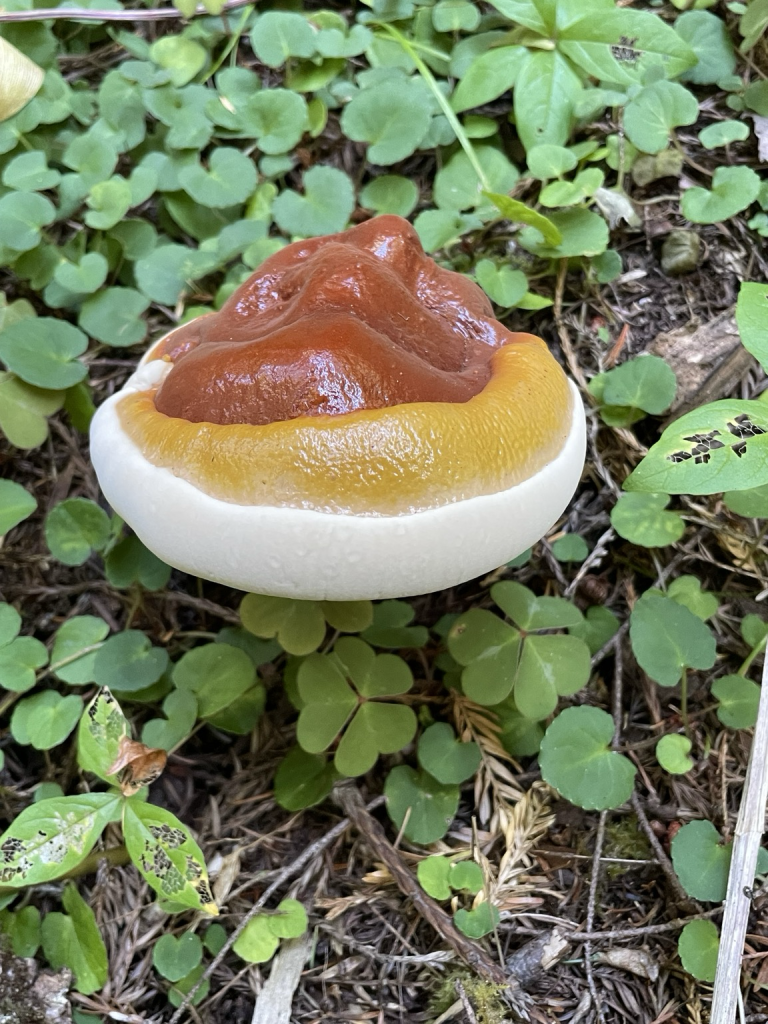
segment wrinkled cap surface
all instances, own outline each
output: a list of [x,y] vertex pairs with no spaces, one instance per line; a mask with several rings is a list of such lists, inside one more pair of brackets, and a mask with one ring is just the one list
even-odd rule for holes
[[[579,398],[540,338],[509,331],[494,319],[488,298],[469,278],[443,269],[423,253],[414,229],[402,219],[385,215],[334,236],[293,243],[269,258],[220,309],[173,331],[152,348],[127,386],[99,410],[92,429],[92,454],[105,494],[153,551],[177,567],[257,592],[330,599],[405,595],[437,589],[492,569],[526,548],[552,525],[572,494],[583,466],[584,416]],[[204,519],[209,531],[227,534],[206,543],[198,527]],[[140,477],[143,501],[127,482],[129,473]],[[118,449],[125,469],[119,481],[114,458]]]

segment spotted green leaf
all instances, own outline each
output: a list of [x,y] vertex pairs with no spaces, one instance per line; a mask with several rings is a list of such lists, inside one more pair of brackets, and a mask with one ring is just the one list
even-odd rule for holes
[[131,798],[125,803],[123,819],[123,832],[129,856],[147,882],[162,897],[175,903],[216,916],[218,911],[211,892],[203,854],[189,831],[173,814],[158,806]]
[[77,750],[78,763],[81,768],[96,775],[104,781],[114,783],[114,778],[108,774],[107,770],[117,759],[121,740],[125,737],[130,738],[130,728],[119,704],[107,687],[102,687],[88,705],[80,720],[78,731]]
[[672,423],[624,483],[625,489],[631,491],[702,494],[752,488],[768,483],[768,406],[761,402],[726,399],[701,406]]
[[3,855],[3,865],[0,869],[0,884],[5,887],[14,888],[48,882],[65,874],[77,866],[93,847],[106,825],[115,819],[121,804],[119,795],[107,793],[93,793],[43,800],[33,804],[23,810],[0,837],[0,850]]

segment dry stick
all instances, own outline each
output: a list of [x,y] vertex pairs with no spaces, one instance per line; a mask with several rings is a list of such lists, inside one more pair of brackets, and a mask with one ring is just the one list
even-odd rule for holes
[[660,924],[620,929],[612,929],[599,932],[575,931],[567,933],[567,937],[571,942],[582,941],[615,941],[634,937],[640,935],[654,935],[666,932],[680,930],[691,921],[711,919],[722,912],[722,906],[718,906],[702,913]]
[[[170,1019],[169,1024],[177,1024],[187,1009],[198,990],[217,968],[252,919],[259,913],[271,897],[282,885],[299,872],[317,855],[328,847],[347,830],[353,822],[348,817],[335,825],[325,836],[313,843],[284,868],[251,908],[192,989],[187,993],[176,1011]],[[364,810],[374,809],[385,801],[381,796],[374,799]]]
[[[587,933],[591,933],[593,927],[601,857],[604,840],[607,816],[607,810],[603,810],[600,815],[593,857],[588,900],[586,928]],[[598,1021],[604,1024],[604,1017],[598,994],[593,972],[591,939],[586,939],[585,943],[584,960],[589,990]]]
[[768,655],[764,662],[758,714],[735,833],[715,979],[710,1024],[731,1024],[735,1016],[740,990],[739,986],[744,943],[751,904],[751,891],[754,881],[760,842],[765,826],[765,814],[768,797]]
[[419,914],[428,922],[474,972],[492,983],[517,987],[517,982],[508,978],[504,970],[489,957],[481,947],[458,931],[450,918],[440,906],[423,891],[390,842],[379,822],[370,814],[354,784],[345,784],[337,787],[333,795],[346,816],[368,843],[375,856],[384,863],[401,891],[410,898]]
[[[0,13],[0,22],[22,22],[59,19],[76,20],[129,22],[167,20],[172,19],[189,20],[180,11],[173,7],[152,9],[118,10],[100,10],[73,7],[69,8],[44,8]],[[253,4],[257,0],[226,0],[222,8],[222,12]],[[202,4],[197,6],[191,17],[210,14]]]
[[682,886],[675,872],[670,860],[652,829],[641,803],[637,792],[632,794],[631,803],[641,826],[674,893],[678,903],[685,907],[694,906],[699,912],[702,908],[688,895]]

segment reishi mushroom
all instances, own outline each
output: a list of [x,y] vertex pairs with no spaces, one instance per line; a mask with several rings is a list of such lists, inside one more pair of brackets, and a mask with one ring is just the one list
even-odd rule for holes
[[125,386],[98,408],[91,429],[91,456],[105,497],[152,552],[179,569],[251,592],[302,599],[348,600],[410,596],[453,586],[503,565],[544,535],[564,510],[580,479],[585,453],[585,416],[578,392],[540,339],[503,328],[482,290],[465,276],[440,268],[422,249],[414,229],[402,218],[382,215],[338,234],[295,242],[268,258],[219,310],[174,329],[150,348]]

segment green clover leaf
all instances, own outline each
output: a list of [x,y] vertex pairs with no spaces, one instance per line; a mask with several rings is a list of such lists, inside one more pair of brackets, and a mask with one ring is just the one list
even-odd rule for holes
[[37,501],[28,491],[19,484],[9,480],[0,480],[0,536],[5,535],[15,526],[29,517],[37,507]]

